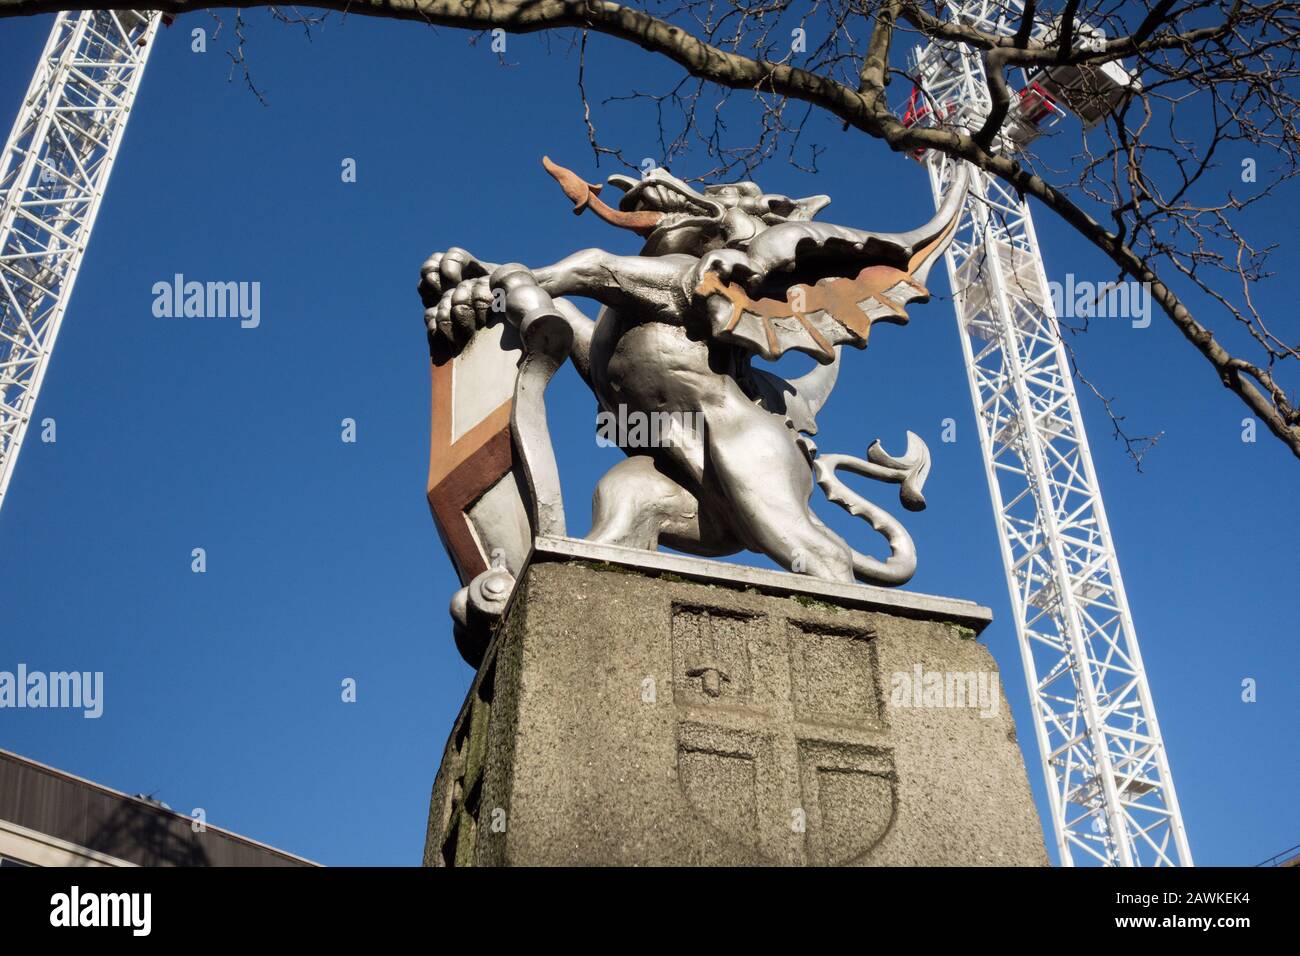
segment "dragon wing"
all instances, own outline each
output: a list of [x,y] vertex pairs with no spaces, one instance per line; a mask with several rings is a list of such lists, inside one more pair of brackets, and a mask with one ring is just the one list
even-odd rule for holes
[[[834,361],[834,346],[844,344],[865,348],[873,322],[907,323],[906,306],[915,301],[928,301],[929,293],[924,283],[930,269],[947,248],[958,226],[969,175],[963,163],[935,217],[927,225],[903,234],[872,233],[824,223],[792,221],[773,226],[756,236],[731,270],[762,280],[786,270],[824,267],[842,274],[831,274],[811,284],[791,283],[782,298],[766,297],[754,298],[737,281],[725,281],[715,272],[706,272],[694,291],[704,301],[714,337],[749,349],[772,361],[791,349],[805,352],[824,365]],[[850,277],[841,273],[856,270]]]

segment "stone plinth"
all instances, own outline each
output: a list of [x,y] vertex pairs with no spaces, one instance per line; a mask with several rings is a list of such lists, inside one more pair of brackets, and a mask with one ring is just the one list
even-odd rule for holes
[[453,729],[435,782],[425,854],[427,865],[1046,865],[1047,857],[1011,718],[991,654],[975,640],[992,614],[969,602],[864,586],[830,584],[795,575],[562,539],[538,539],[515,596]]

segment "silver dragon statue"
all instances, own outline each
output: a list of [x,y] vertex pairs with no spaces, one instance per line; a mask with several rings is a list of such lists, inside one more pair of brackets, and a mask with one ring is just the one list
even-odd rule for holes
[[[543,164],[580,213],[586,210],[645,239],[639,255],[618,255],[592,247],[543,267],[491,263],[455,247],[426,260],[420,286],[434,367],[434,448],[428,500],[464,585],[451,604],[459,648],[471,664],[481,658],[489,626],[503,608],[535,534],[564,535],[564,512],[541,394],[559,365],[570,360],[608,415],[668,422],[670,435],[648,447],[623,441],[625,456],[596,485],[590,541],[643,549],[670,548],[705,557],[760,551],[788,570],[834,581],[903,585],[918,563],[911,536],[894,517],[848,488],[835,474],[837,468],[901,486],[901,502],[918,511],[931,460],[923,440],[908,431],[906,453],[892,457],[875,441],[864,458],[816,453],[816,416],[835,384],[844,344],[865,349],[873,322],[907,323],[906,304],[927,301],[926,277],[956,230],[967,182],[960,177],[930,223],[905,233],[876,233],[813,220],[830,201],[825,195],[798,199],[765,193],[751,181],[696,188],[658,168],[640,178],[612,175],[607,184],[621,191],[617,210],[599,199],[602,188],[543,158]],[[833,501],[867,520],[889,545],[885,561],[860,553],[818,519],[810,504],[814,481]],[[754,355],[773,361],[791,349],[808,354],[820,364],[792,381],[752,365]],[[601,309],[593,322],[572,299],[592,299]]]

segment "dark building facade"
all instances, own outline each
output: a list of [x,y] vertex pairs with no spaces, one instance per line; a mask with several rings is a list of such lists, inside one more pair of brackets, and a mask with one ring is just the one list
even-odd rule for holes
[[208,824],[197,827],[194,820],[153,801],[122,793],[0,749],[0,866],[317,866],[313,862]]

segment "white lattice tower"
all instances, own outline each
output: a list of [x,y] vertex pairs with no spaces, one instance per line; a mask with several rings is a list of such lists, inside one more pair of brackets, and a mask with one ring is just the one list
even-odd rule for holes
[[147,59],[159,21],[158,14],[127,11],[88,11],[58,14],[0,161],[0,505],[4,500],[22,444]]
[[[956,239],[946,256],[963,351],[1013,609],[1060,862],[1111,865],[1191,865],[1192,860],[1077,399],[1027,202],[999,180],[972,168],[971,186]],[[932,43],[916,52],[915,65],[925,104],[914,109],[917,122],[979,128],[991,108],[980,54],[965,47]],[[949,4],[949,17],[1012,35],[1019,25],[1020,4],[977,1]],[[930,150],[924,157],[936,201],[944,194],[955,170],[952,159]],[[1011,150],[1026,128],[1016,103],[997,148]]]

